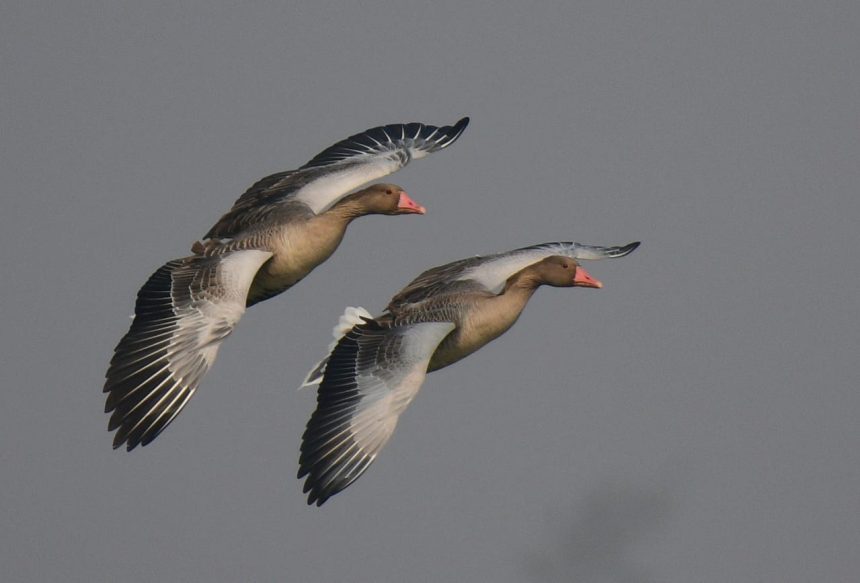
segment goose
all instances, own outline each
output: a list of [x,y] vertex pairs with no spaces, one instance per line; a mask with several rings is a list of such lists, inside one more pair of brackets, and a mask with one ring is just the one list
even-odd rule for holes
[[333,144],[299,168],[267,176],[250,187],[191,250],[194,255],[169,261],[155,271],[138,293],[131,327],[117,345],[105,376],[106,413],[111,413],[107,430],[116,432],[112,445],[115,449],[125,444],[128,451],[149,444],[172,422],[188,402],[215,359],[221,343],[230,334],[248,307],[282,293],[297,283],[337,249],[351,220],[367,214],[395,215],[424,214],[426,209],[409,197],[399,185],[378,183],[349,195],[352,190],[394,172],[411,162],[454,144],[470,121],[465,117],[452,126],[439,127],[420,123],[397,124],[374,127]]
[[639,242],[609,248],[566,242],[540,244],[493,255],[472,257],[426,270],[393,297],[381,316],[374,317],[364,308],[348,308],[334,329],[335,339],[328,356],[311,370],[302,386],[317,386],[317,405],[302,437],[298,479],[306,478],[302,489],[308,496],[308,504],[320,506],[362,476],[391,437],[400,416],[419,391],[427,373],[452,365],[502,335],[516,322],[526,304],[539,286],[601,288],[603,284],[580,267],[579,260],[594,260],[627,256],[639,246]]

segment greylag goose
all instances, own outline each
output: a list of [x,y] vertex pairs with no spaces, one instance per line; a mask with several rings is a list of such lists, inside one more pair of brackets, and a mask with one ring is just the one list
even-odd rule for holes
[[494,255],[464,259],[425,271],[393,297],[382,315],[375,318],[362,308],[348,308],[334,331],[336,340],[328,356],[311,371],[302,386],[318,384],[317,404],[302,439],[298,478],[306,478],[303,489],[308,495],[308,503],[320,505],[355,481],[369,466],[392,435],[400,415],[416,395],[427,374],[457,362],[506,332],[515,322],[531,297],[539,286],[602,288],[602,284],[579,266],[578,260],[593,260],[626,256],[639,246],[638,241],[621,247],[600,247],[564,242],[536,245]]
[[287,290],[329,257],[339,245],[351,220],[366,214],[424,214],[425,209],[410,198],[398,185],[376,184],[350,195],[349,191],[396,171],[412,161],[447,147],[457,140],[470,121],[465,117],[452,126],[439,127],[417,123],[378,126],[345,139],[322,151],[302,167],[263,178],[247,190],[208,232],[203,240],[193,244],[191,256],[169,261],[157,270],[138,292],[133,323],[116,348],[105,378],[106,412],[111,413],[108,430],[117,430],[112,447],[147,445],[170,424],[187,403],[215,359],[220,343],[231,333],[247,307]]

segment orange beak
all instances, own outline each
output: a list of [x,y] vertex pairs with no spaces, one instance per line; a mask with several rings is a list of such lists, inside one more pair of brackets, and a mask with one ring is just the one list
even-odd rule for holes
[[412,200],[405,192],[401,192],[397,207],[403,214],[426,214],[426,208]]
[[599,289],[603,287],[602,282],[592,277],[587,271],[580,267],[577,267],[574,279],[574,286],[597,288]]

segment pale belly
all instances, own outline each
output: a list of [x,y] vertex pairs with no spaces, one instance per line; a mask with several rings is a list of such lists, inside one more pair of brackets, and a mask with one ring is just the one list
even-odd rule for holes
[[306,277],[311,271],[330,257],[337,248],[342,238],[342,233],[336,234],[316,232],[312,229],[293,229],[281,237],[278,245],[272,247],[273,257],[262,266],[255,277],[249,290],[247,306],[274,296],[285,291]]
[[249,306],[279,294],[285,291],[297,283],[314,268],[299,270],[281,271],[269,272],[264,266],[256,275],[249,290],[247,305]]
[[517,313],[511,317],[500,320],[483,321],[479,318],[464,323],[442,341],[434,353],[427,370],[429,372],[435,371],[450,365],[466,357],[502,335],[514,324],[519,314]]

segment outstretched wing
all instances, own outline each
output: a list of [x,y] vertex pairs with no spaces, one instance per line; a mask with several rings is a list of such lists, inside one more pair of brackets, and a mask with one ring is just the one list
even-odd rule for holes
[[125,443],[129,451],[138,445],[147,445],[176,417],[194,393],[201,379],[212,365],[221,342],[232,330],[244,312],[247,293],[255,274],[272,253],[258,250],[246,250],[213,257],[195,256],[168,262],[153,274],[138,293],[134,319],[128,332],[117,345],[107,373],[104,392],[108,393],[105,411],[112,412],[108,429],[117,431],[113,445],[115,449]]
[[308,503],[321,505],[330,497],[346,488],[366,470],[392,435],[400,415],[415,396],[423,382],[430,359],[437,346],[456,326],[450,322],[436,322],[394,326],[372,320],[355,327],[340,340],[330,355],[318,392],[317,406],[303,435],[298,479],[307,476],[303,490],[308,494]]
[[570,242],[554,242],[535,245],[487,257],[479,263],[469,266],[460,273],[457,279],[461,281],[474,281],[493,293],[499,293],[509,277],[532,264],[551,256],[563,256],[581,260],[596,260],[626,256],[637,248],[641,243],[636,242],[621,246],[603,247]]
[[379,164],[383,158],[389,161],[396,161],[400,164],[391,172],[405,165],[411,159],[419,159],[431,153],[445,148],[458,139],[469,123],[469,117],[464,117],[452,126],[438,127],[415,122],[406,124],[395,124],[375,127],[349,137],[324,150],[303,166],[301,169],[329,166],[362,159],[368,164]]
[[395,314],[410,304],[416,304],[444,293],[483,291],[495,294],[501,292],[508,278],[530,265],[553,255],[560,255],[574,259],[593,260],[623,257],[630,254],[639,246],[638,242],[618,247],[604,247],[567,242],[543,243],[492,255],[470,257],[429,269],[414,279],[395,295],[388,304],[388,310]]
[[419,303],[444,293],[483,291],[496,294],[502,290],[507,279],[524,268],[547,257],[555,255],[565,256],[581,260],[595,260],[622,257],[630,253],[641,244],[637,242],[622,246],[605,247],[586,245],[573,242],[554,242],[534,245],[506,252],[484,256],[476,256],[456,261],[429,269],[418,276],[394,296],[387,307],[390,312],[397,313],[407,305]]
[[324,150],[299,169],[279,173],[261,179],[240,197],[229,212],[207,233],[206,238],[219,238],[232,237],[250,224],[257,221],[291,202],[300,203],[312,212],[318,214],[358,187],[399,170],[413,159],[418,159],[449,146],[459,138],[469,123],[469,117],[464,117],[452,126],[439,127],[420,123],[396,124],[375,127],[349,137]]

